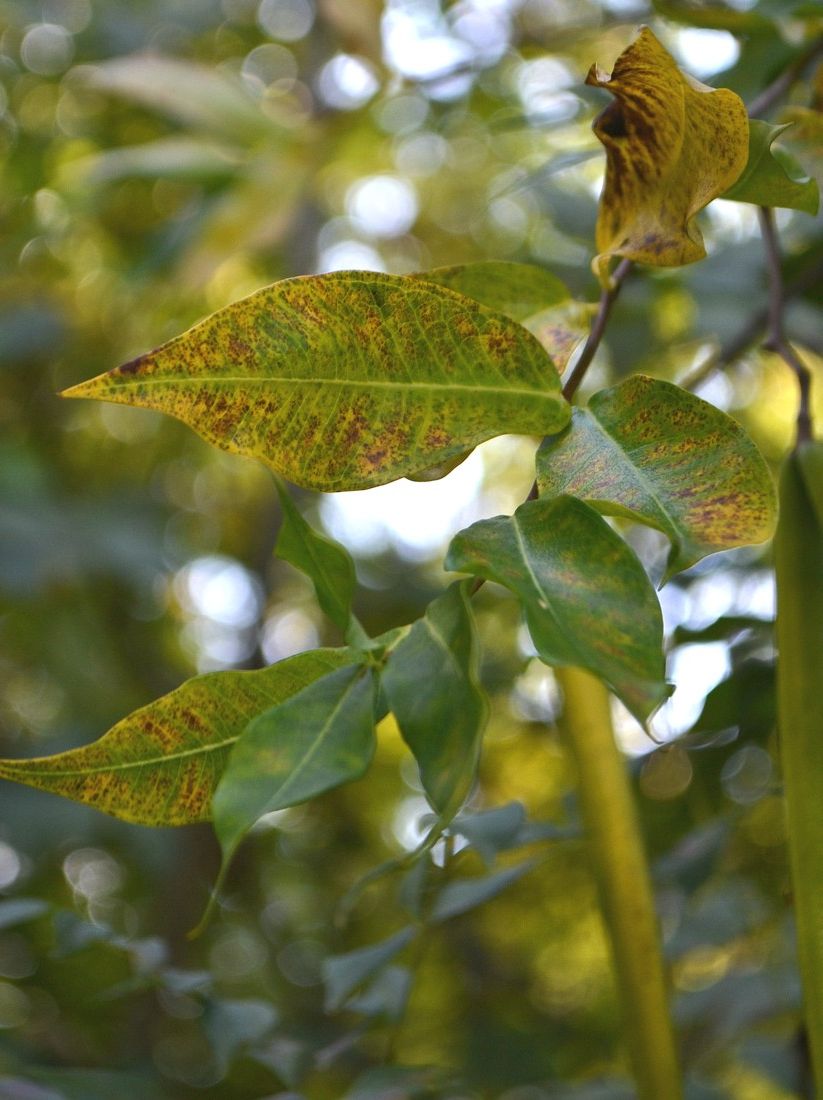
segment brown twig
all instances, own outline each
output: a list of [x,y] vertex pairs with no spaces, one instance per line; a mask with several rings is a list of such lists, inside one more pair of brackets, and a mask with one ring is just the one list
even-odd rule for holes
[[796,375],[799,389],[799,404],[797,416],[797,443],[808,441],[812,438],[812,423],[810,402],[811,374],[785,335],[784,324],[785,294],[782,275],[779,245],[772,208],[759,206],[758,212],[765,251],[769,285],[768,316],[766,338],[763,346],[779,355]]
[[582,351],[563,388],[563,396],[570,401],[576,392],[602,341],[612,307],[628,274],[632,267],[632,261],[624,258],[615,269],[610,287],[602,291],[596,316]]

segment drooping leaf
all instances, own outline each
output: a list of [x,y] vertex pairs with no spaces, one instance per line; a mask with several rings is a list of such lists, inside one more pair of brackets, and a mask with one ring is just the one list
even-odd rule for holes
[[585,500],[606,514],[624,515],[661,530],[672,542],[666,578],[716,551],[765,540],[773,531],[776,513],[775,490],[766,463],[742,428],[724,412],[671,383],[638,375],[593,396],[587,409],[575,409],[571,426],[562,433],[545,440],[537,456],[537,475],[541,496],[567,493]]
[[802,168],[788,152],[775,150],[772,146],[779,135],[789,128],[790,124],[775,126],[753,118],[750,122],[749,153],[748,162],[742,174],[735,184],[722,195],[724,199],[750,203],[762,206],[790,208],[800,210],[812,215],[816,214],[819,204],[819,191],[816,181],[805,175]]
[[223,848],[225,865],[244,836],[262,815],[299,803],[363,775],[374,753],[374,686],[371,672],[361,666],[349,666],[326,674],[285,701],[259,714],[249,724],[234,747],[212,800],[214,827]]
[[349,1000],[346,1005],[347,1011],[372,1018],[381,1017],[392,1022],[400,1022],[404,1016],[413,984],[412,973],[406,966],[385,966],[364,989]]
[[491,865],[499,853],[515,845],[526,820],[526,812],[522,803],[513,801],[501,806],[490,810],[473,813],[462,813],[453,820],[450,826],[450,832],[463,836],[477,851],[487,866]]
[[748,148],[748,117],[742,100],[728,89],[712,89],[682,72],[651,31],[644,27],[635,41],[617,59],[611,77],[593,65],[585,81],[608,91],[616,98],[596,119],[593,130],[606,149],[607,166],[596,231],[597,254],[592,267],[606,284],[610,259],[619,256],[660,267],[692,263],[706,255],[701,234],[693,219],[699,211],[733,184],[745,167]]
[[489,308],[520,322],[540,311],[569,299],[569,292],[561,280],[546,270],[535,265],[501,261],[482,261],[469,264],[438,268],[417,274],[416,278],[451,289]]
[[532,859],[486,876],[470,879],[458,880],[447,884],[436,899],[431,912],[431,921],[442,921],[459,915],[485,903],[502,892],[510,885],[532,870],[538,861]]
[[448,818],[463,802],[474,780],[482,732],[487,715],[487,703],[477,681],[477,644],[466,584],[460,583],[451,586],[444,595],[430,603],[423,618],[414,623],[405,638],[395,647],[381,676],[381,682],[388,705],[394,714],[403,737],[411,749],[418,764],[423,787],[430,802],[442,817]]
[[93,744],[48,757],[0,761],[0,777],[67,797],[128,821],[145,825],[165,826],[189,824],[210,819],[210,801],[236,740],[254,716],[300,691],[313,681],[355,659],[347,649],[309,651],[258,671],[219,671],[192,678],[177,689],[127,716]]
[[502,583],[520,597],[535,647],[547,664],[584,667],[606,682],[641,722],[667,697],[662,646],[662,618],[656,595],[637,557],[596,511],[580,501],[566,496],[526,502],[511,516],[481,521],[459,533],[451,543],[445,567],[471,573]]
[[555,369],[537,340],[519,324],[452,291],[411,278],[363,272],[336,272],[279,282],[221,310],[157,350],[65,392],[68,397],[88,397],[158,409],[186,422],[212,443],[228,451],[261,458],[296,484],[323,490],[357,489],[381,484],[454,457],[484,440],[503,433],[543,434],[563,428],[570,416]]
[[304,573],[312,580],[321,609],[341,630],[346,631],[350,622],[352,601],[356,587],[356,575],[353,561],[344,547],[313,529],[297,508],[281,479],[276,478],[276,486],[282,509],[282,523],[275,549],[276,554]]
[[416,930],[410,926],[402,929],[385,940],[341,955],[328,957],[323,964],[323,973],[326,990],[325,1007],[327,1011],[338,1011],[355,989],[375,974],[406,947],[414,938]]

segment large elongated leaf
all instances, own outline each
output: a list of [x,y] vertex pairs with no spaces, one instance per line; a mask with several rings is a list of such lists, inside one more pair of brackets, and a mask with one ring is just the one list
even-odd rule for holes
[[224,866],[242,838],[262,815],[305,801],[336,786],[362,776],[374,753],[374,686],[371,672],[359,665],[330,672],[290,698],[256,717],[248,726],[232,752],[213,799],[213,822],[224,852]]
[[754,118],[750,122],[749,151],[748,162],[739,180],[721,196],[726,199],[759,205],[797,209],[813,215],[817,213],[819,202],[819,193],[816,181],[805,175],[801,167],[789,153],[784,152],[776,153],[772,146],[780,134],[790,127],[791,123],[775,126]]
[[603,513],[628,516],[662,531],[672,542],[666,578],[713,552],[767,539],[773,531],[776,512],[774,485],[763,458],[741,427],[725,413],[671,383],[638,375],[593,396],[587,409],[576,409],[569,429],[544,441],[536,460],[540,495],[570,494],[588,501]]
[[605,681],[642,722],[667,697],[662,646],[662,617],[656,595],[637,557],[593,508],[569,496],[526,502],[512,516],[480,521],[458,534],[452,542],[446,560],[447,568],[469,572],[501,583],[517,594],[524,607],[530,632],[540,657],[550,665],[584,667]]
[[569,299],[569,292],[560,279],[544,269],[534,265],[502,261],[482,261],[468,264],[437,268],[420,274],[415,277],[448,288],[521,322],[536,313]]
[[495,435],[511,432],[541,435],[564,427],[570,415],[555,369],[537,340],[517,323],[450,290],[409,278],[370,273],[339,272],[282,281],[222,310],[154,352],[67,391],[65,396],[97,398],[158,409],[185,421],[216,446],[263,460],[297,484],[324,490],[356,489],[380,484],[453,457]]
[[609,261],[616,255],[661,267],[691,263],[705,256],[702,234],[692,219],[700,210],[734,183],[745,167],[748,153],[748,117],[742,100],[728,89],[713,90],[681,72],[673,59],[648,28],[643,28],[635,42],[620,55],[610,76],[593,65],[585,82],[605,89],[616,97],[595,122],[594,131],[606,150],[607,166],[596,231],[598,253],[593,266],[603,282],[607,282]]
[[454,584],[444,595],[430,603],[424,617],[416,622],[392,652],[381,680],[387,702],[394,714],[402,735],[417,760],[424,789],[433,807],[444,817],[450,817],[463,802],[473,781],[479,752],[480,739],[487,715],[487,704],[477,682],[477,648],[473,620],[465,584]]
[[351,606],[356,586],[355,565],[344,547],[314,530],[298,510],[282,481],[278,478],[276,484],[282,510],[282,524],[275,550],[279,556],[306,574],[312,580],[320,607],[330,619],[344,631],[348,628],[351,616]]
[[349,650],[310,650],[262,670],[213,672],[189,680],[174,691],[129,715],[93,744],[49,757],[0,761],[0,777],[56,793],[128,821],[144,825],[169,826],[209,820],[212,797],[233,746],[251,719],[257,714],[286,699],[324,675],[354,660]]

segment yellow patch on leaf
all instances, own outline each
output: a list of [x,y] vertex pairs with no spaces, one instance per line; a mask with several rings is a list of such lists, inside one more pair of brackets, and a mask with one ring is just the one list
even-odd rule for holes
[[610,259],[618,256],[657,266],[678,266],[705,257],[703,238],[693,219],[698,212],[735,182],[748,162],[748,116],[742,100],[729,89],[712,89],[683,73],[652,32],[644,27],[635,41],[617,59],[611,76],[592,65],[585,83],[607,89],[616,99],[596,118],[593,130],[606,149],[607,166],[596,231],[597,254],[592,267],[604,285],[608,284]]

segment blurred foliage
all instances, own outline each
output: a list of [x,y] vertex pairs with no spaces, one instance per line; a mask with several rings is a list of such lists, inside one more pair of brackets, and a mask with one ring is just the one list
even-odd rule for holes
[[[258,286],[289,275],[354,266],[400,272],[493,257],[543,264],[588,302],[598,294],[589,265],[603,161],[589,124],[606,97],[582,82],[593,60],[607,68],[643,20],[698,77],[752,98],[821,33],[820,6],[795,0],[715,3],[631,0],[154,0],[0,0],[0,755],[38,755],[83,744],[198,670],[256,666],[341,637],[319,614],[309,582],[272,554],[280,519],[275,485],[260,467],[213,451],[182,426],[145,411],[57,400],[55,392],[131,358]],[[477,597],[485,685],[494,701],[477,790],[452,835],[411,871],[398,866],[352,893],[362,876],[413,849],[426,806],[415,769],[392,721],[383,722],[376,765],[364,780],[266,820],[240,853],[217,918],[197,941],[185,937],[202,912],[219,860],[209,827],[151,831],[126,825],[39,792],[4,785],[0,854],[0,1096],[30,1100],[419,1097],[612,1100],[630,1096],[605,939],[576,818],[573,772],[554,722],[561,702],[504,592],[487,585]],[[808,1095],[775,748],[771,572],[764,548],[709,559],[661,590],[676,693],[657,718],[658,748],[620,711],[651,853],[693,1099],[777,1100]],[[701,373],[698,392],[740,420],[775,464],[789,441],[795,394],[785,368],[755,345],[765,282],[753,206],[716,202],[700,218],[710,257],[692,268],[640,273],[628,283],[586,385],[589,392],[637,370],[669,380]],[[357,615],[374,633],[416,618],[447,580],[440,567],[448,536],[471,520],[513,509],[528,491],[533,446],[507,438],[486,446],[443,482],[299,500],[307,515],[350,546],[358,561]],[[813,365],[821,354],[822,219],[787,211],[779,216],[790,293],[789,328]],[[798,123],[779,138],[810,174],[821,175],[821,78],[797,82],[772,117]],[[374,977],[359,949],[385,943],[412,922],[423,934],[389,944],[390,964]],[[653,575],[663,571],[662,542],[649,532],[628,532]],[[719,372],[705,366],[750,326],[755,337]]]

